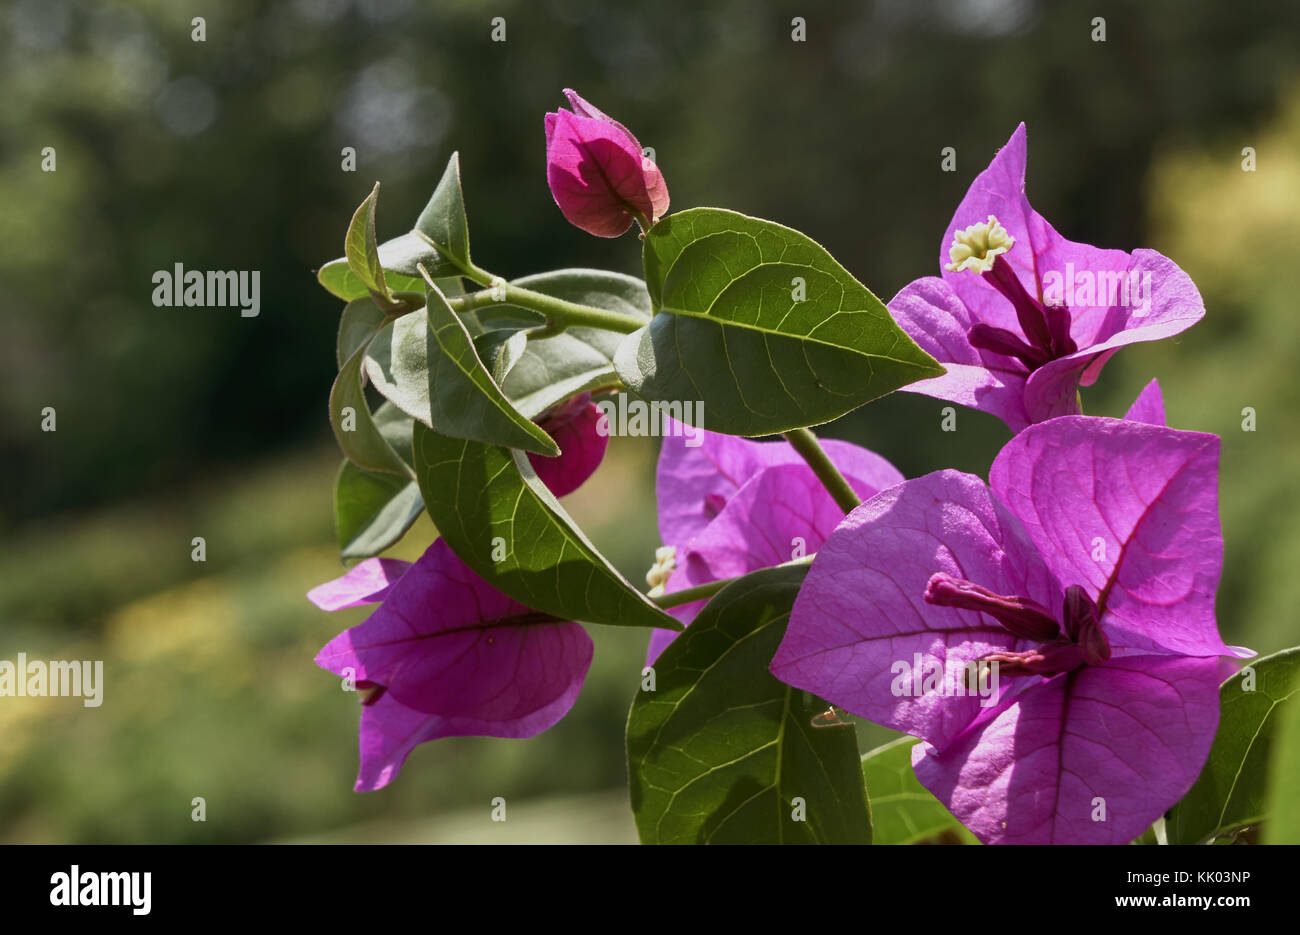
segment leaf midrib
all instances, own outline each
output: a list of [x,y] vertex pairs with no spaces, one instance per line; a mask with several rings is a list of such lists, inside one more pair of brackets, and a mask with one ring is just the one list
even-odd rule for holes
[[[658,311],[678,317],[706,320],[722,326],[738,328],[767,336],[784,338],[827,347],[834,350],[847,352],[866,359],[888,361],[911,368],[928,371],[923,362],[874,353],[869,353],[847,345],[839,344],[811,336],[779,331],[729,319],[724,319],[707,313],[695,312],[670,306],[662,305]],[[869,310],[862,309],[840,310],[834,314],[871,314]]]

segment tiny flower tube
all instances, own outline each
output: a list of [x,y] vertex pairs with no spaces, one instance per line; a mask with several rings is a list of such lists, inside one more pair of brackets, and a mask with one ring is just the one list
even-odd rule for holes
[[584,483],[602,462],[609,438],[596,430],[601,411],[591,401],[589,393],[582,393],[551,409],[537,420],[540,427],[550,435],[561,449],[560,456],[553,458],[530,453],[529,460],[537,475],[556,498],[566,496]]

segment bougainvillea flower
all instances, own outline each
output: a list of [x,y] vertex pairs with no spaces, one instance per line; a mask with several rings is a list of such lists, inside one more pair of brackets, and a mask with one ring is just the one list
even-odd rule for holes
[[1218,723],[1219,657],[1251,654],[1225,645],[1218,634],[1213,603],[1222,564],[1222,542],[1217,505],[1219,438],[1132,421],[1070,416],[1031,426],[1007,443],[992,465],[989,487],[973,475],[947,470],[905,482],[872,498],[850,514],[821,547],[793,608],[787,632],[770,668],[778,678],[870,720],[921,737],[912,761],[919,780],[985,843],[1126,843],[1141,833],[1192,786],[1206,760]]
[[573,111],[562,109],[545,115],[548,184],[555,200],[567,220],[593,235],[610,238],[622,235],[636,218],[651,224],[668,210],[669,196],[663,176],[632,133],[571,90],[564,89]]
[[[665,546],[657,555],[658,564],[647,579],[669,594],[701,584],[743,574],[815,552],[845,515],[797,451],[787,441],[761,442],[701,430],[698,446],[688,445],[685,435],[665,433],[656,476],[659,530]],[[902,475],[885,459],[868,450],[841,440],[822,440],[822,448],[862,499],[902,481]],[[677,634],[667,630],[655,630],[651,637],[646,663],[650,665]],[[683,623],[689,623],[706,602],[698,601],[668,610]]]
[[578,695],[594,654],[591,639],[580,625],[538,613],[500,593],[466,566],[440,538],[413,565],[378,558],[363,561],[341,578],[313,590],[308,596],[325,610],[382,600],[382,604],[368,619],[331,640],[316,657],[317,665],[350,680],[364,695],[360,734],[361,765],[355,787],[360,792],[382,788],[396,776],[410,751],[419,744],[446,736],[530,737],[547,729],[568,713]]
[[903,388],[988,412],[1003,419],[1015,433],[1030,424],[1078,412],[1078,387],[1092,385],[1108,358],[1124,345],[1168,337],[1188,328],[1205,315],[1202,299],[1189,277],[1171,261],[1153,250],[1139,248],[1131,253],[1067,241],[1030,206],[1025,194],[1026,134],[1022,123],[988,167],[975,179],[948,226],[941,249],[942,277],[924,277],[905,286],[888,305],[901,327],[947,369],[943,376],[914,383]]
[[533,453],[528,456],[532,467],[554,496],[561,497],[577,489],[596,469],[602,461],[609,438],[596,430],[601,411],[590,399],[590,394],[581,394],[554,408],[538,419],[539,426],[551,436],[561,450],[559,457],[548,457]]

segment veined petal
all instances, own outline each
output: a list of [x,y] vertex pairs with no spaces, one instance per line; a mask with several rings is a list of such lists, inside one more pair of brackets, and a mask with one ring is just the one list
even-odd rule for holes
[[340,634],[320,651],[316,663],[341,676],[350,668],[356,681],[369,681],[385,687],[385,695],[416,711],[477,723],[504,725],[526,718],[572,692],[584,679],[592,657],[592,642],[580,624],[547,618],[505,596],[482,580],[440,539],[436,541],[391,590],[383,605],[363,623]]
[[[935,671],[954,682],[967,664],[995,652],[1020,651],[1036,645],[1016,638],[990,618],[976,612],[926,603],[923,596],[930,578],[936,571],[973,581],[996,593],[1025,596],[1047,607],[1061,607],[1063,593],[1014,517],[995,501],[978,477],[951,470],[933,473],[888,489],[854,510],[822,545],[795,602],[785,637],[770,667],[775,677],[871,720],[921,737],[942,748],[998,698],[941,691],[910,691],[908,672],[918,673],[915,683],[924,688],[924,672]],[[999,696],[1013,690],[1010,680],[1000,680]]]
[[[679,573],[684,571],[689,583],[701,583],[744,574],[817,551],[843,519],[845,514],[806,464],[776,465],[762,470],[739,490],[714,520],[679,553]],[[860,497],[869,498],[879,491],[851,476],[846,478]]]
[[359,792],[376,790],[385,786],[395,778],[411,751],[420,744],[447,736],[490,736],[510,738],[531,737],[551,727],[569,712],[581,688],[582,678],[574,680],[551,702],[520,717],[505,721],[496,721],[470,717],[449,717],[421,712],[405,706],[386,693],[376,703],[363,707],[360,728],[360,765],[354,789]]
[[946,747],[919,743],[912,753],[917,778],[986,844],[1127,844],[1143,832],[1193,786],[1206,760],[1219,720],[1219,659],[1157,655],[1117,657],[1100,666],[1087,666],[1042,682],[1010,698]]
[[1185,432],[1125,420],[1068,416],[1029,427],[1011,440],[994,461],[989,475],[993,491],[1021,522],[1050,569],[1061,582],[1083,585],[1102,611],[1102,625],[1113,647],[1204,656],[1232,654],[1219,635],[1214,614],[1214,599],[1222,568],[1223,543],[1218,513],[1219,437],[1209,434]]
[[1076,392],[1078,385],[1091,385],[1099,376],[1101,368],[1118,349],[1129,344],[1158,340],[1179,334],[1204,317],[1204,305],[1194,284],[1173,262],[1152,250],[1136,250],[1124,275],[1143,284],[1136,287],[1142,296],[1135,304],[1131,291],[1128,303],[1076,309],[1072,333],[1081,348],[1076,352],[1048,363],[1030,375],[1025,392],[1025,405],[1032,421],[1039,422],[1059,416],[1077,414]]
[[[669,195],[665,180],[657,166],[648,157],[642,156],[641,164],[647,193],[650,200],[652,210],[647,215],[653,219],[660,217],[667,212],[669,205]],[[568,99],[575,114],[606,121],[616,127],[627,139],[638,154],[645,152],[636,136],[624,125],[599,109],[571,89],[564,89],[564,93]]]
[[1164,404],[1161,389],[1156,379],[1152,379],[1142,390],[1124,416],[1125,420],[1161,426],[1167,425]]
[[[1091,351],[1166,337],[1187,329],[1205,316],[1204,302],[1192,280],[1171,260],[1154,250],[1139,248],[1130,255],[1116,250],[1101,250],[1083,245],[1070,245],[1079,249],[1075,255],[1062,250],[1052,252],[1049,268],[1072,272],[1075,280],[1071,333],[1081,348]],[[1091,301],[1084,292],[1084,286],[1090,286]]]
[[386,599],[390,589],[411,567],[411,563],[395,559],[381,558],[369,558],[359,563],[342,576],[317,586],[307,593],[307,598],[322,610],[333,611],[349,607],[378,603]]
[[908,284],[889,302],[888,308],[898,323],[920,347],[945,366],[947,372],[942,376],[913,383],[901,389],[949,401],[999,416],[1015,433],[1030,423],[1024,405],[1024,390],[1028,374],[1024,365],[1009,356],[973,347],[967,336],[973,321],[970,312],[950,284],[937,277],[925,277]]
[[[680,424],[668,418],[656,472],[656,492],[660,536],[664,543],[682,547],[702,531],[720,512],[741,487],[765,468],[785,464],[805,464],[803,458],[786,441],[758,442],[740,437],[693,429],[694,437],[689,438],[680,431]],[[877,491],[902,481],[902,474],[885,459],[867,449],[842,440],[822,439],[821,443],[828,456],[844,475]]]
[[[798,463],[780,463],[761,469],[739,488],[720,511],[687,545],[677,550],[677,566],[665,590],[669,594],[701,584],[744,574],[816,552],[845,515],[811,470],[788,443],[750,443],[746,444],[763,449],[755,456],[781,458],[788,451]],[[830,440],[821,443],[859,496],[865,499],[902,480],[901,474],[879,456],[852,444]],[[647,664],[652,664],[659,654],[678,635],[674,631],[656,630],[652,635],[647,653]],[[707,602],[702,600],[668,611],[687,625]]]

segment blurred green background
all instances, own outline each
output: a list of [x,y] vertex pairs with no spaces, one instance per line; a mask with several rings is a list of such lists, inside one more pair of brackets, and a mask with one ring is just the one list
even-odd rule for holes
[[[314,284],[313,269],[339,254],[349,215],[378,179],[380,239],[408,230],[453,149],[459,149],[477,262],[508,277],[572,264],[638,271],[636,238],[600,242],[565,224],[545,187],[542,117],[573,86],[655,148],[676,208],[719,204],[805,230],[884,299],[914,277],[936,274],[941,235],[965,188],[1022,119],[1029,125],[1029,197],[1068,238],[1116,248],[1153,247],[1175,259],[1201,287],[1209,314],[1179,340],[1124,349],[1085,398],[1087,412],[1118,415],[1153,375],[1164,385],[1171,425],[1223,435],[1222,512],[1228,551],[1218,608],[1224,639],[1268,652],[1300,642],[1294,585],[1300,556],[1298,335],[1300,209],[1300,5],[1268,2],[963,0],[716,2],[304,0],[204,3],[10,0],[0,14],[0,206],[7,231],[0,255],[0,471],[0,656],[105,660],[104,705],[85,709],[78,699],[0,699],[0,842],[228,842],[274,840],[631,840],[621,733],[642,662],[644,635],[598,627],[594,670],[572,715],[535,740],[452,739],[419,748],[389,789],[355,795],[357,701],[311,657],[366,610],[321,614],[302,595],[339,571],[330,508],[336,454],[325,415],[339,303]],[[998,420],[961,410],[956,433],[940,432],[940,401],[897,393],[827,428],[887,455],[909,476],[951,466],[982,473],[1008,435]],[[599,472],[567,505],[624,573],[639,581],[657,544],[649,492],[656,447],[648,440],[617,439]],[[151,275],[180,261],[186,268],[261,270],[261,315],[246,320],[234,309],[154,308]],[[434,534],[423,520],[396,553],[413,558]],[[511,802],[507,824],[488,821],[490,799]],[[491,17],[506,17],[507,42],[490,41]],[[941,148],[956,147],[957,172],[940,172]],[[192,537],[206,537],[207,562],[190,561]],[[342,147],[357,148],[357,172],[341,171]],[[56,408],[57,432],[41,432],[42,408]],[[206,798],[207,822],[191,821],[192,797]],[[191,41],[193,15],[206,17],[206,42]],[[807,42],[790,40],[795,16],[807,20]],[[56,148],[57,171],[40,171],[45,146]],[[1256,148],[1257,172],[1241,170],[1244,146]],[[1243,408],[1256,410],[1257,431],[1242,431]],[[1094,17],[1105,17],[1106,42],[1092,41]]]

